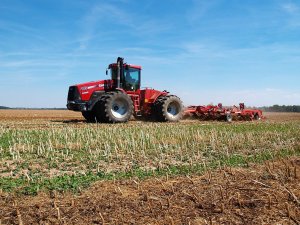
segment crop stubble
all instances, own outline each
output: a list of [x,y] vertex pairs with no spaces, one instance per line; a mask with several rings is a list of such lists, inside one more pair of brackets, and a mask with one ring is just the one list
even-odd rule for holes
[[[63,111],[10,111],[0,110],[0,135],[1,141],[0,152],[1,156],[0,169],[2,178],[26,180],[30,183],[54,178],[62,175],[107,174],[111,177],[118,177],[118,173],[131,173],[130,178],[113,181],[104,181],[97,183],[77,196],[68,193],[50,197],[48,191],[40,193],[34,197],[19,197],[14,194],[7,194],[6,191],[17,192],[18,188],[11,187],[3,191],[0,202],[2,223],[18,223],[21,217],[25,224],[29,222],[68,223],[115,223],[130,222],[143,224],[159,222],[166,223],[185,223],[204,224],[225,222],[248,223],[299,222],[299,174],[299,156],[282,161],[277,158],[299,154],[299,136],[300,118],[299,114],[267,114],[268,120],[257,123],[249,122],[235,122],[231,124],[190,120],[174,124],[145,123],[133,121],[126,125],[86,124],[78,113]],[[145,181],[140,181],[137,172],[141,171],[164,171],[159,178],[149,178]],[[251,163],[265,160],[274,158],[275,162],[256,167]],[[173,166],[186,169],[177,176],[172,176]],[[251,166],[246,169],[230,169],[228,166]],[[197,168],[205,175],[197,175]],[[211,172],[211,168],[219,168]],[[39,210],[32,210],[35,206]],[[187,178],[184,174],[192,177]]]

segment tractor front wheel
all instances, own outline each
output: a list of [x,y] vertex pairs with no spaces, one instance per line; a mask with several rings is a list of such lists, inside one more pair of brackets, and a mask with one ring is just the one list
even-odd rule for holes
[[129,120],[133,113],[133,103],[131,99],[126,93],[120,92],[109,92],[105,94],[104,94],[96,105],[96,118],[98,122],[117,123],[127,122]]
[[85,118],[87,122],[91,123],[96,122],[95,116],[94,112],[90,111],[83,111],[82,114],[84,118]]

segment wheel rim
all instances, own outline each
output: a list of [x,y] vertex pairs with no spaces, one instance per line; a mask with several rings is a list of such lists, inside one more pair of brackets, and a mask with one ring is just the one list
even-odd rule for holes
[[129,106],[126,100],[124,99],[116,99],[112,104],[111,112],[114,117],[120,119],[126,116],[128,112],[129,108]]
[[232,122],[232,116],[229,112],[228,114],[227,112],[226,119],[228,122]]
[[174,102],[173,102],[169,104],[167,108],[167,112],[170,117],[175,117],[179,114],[180,110],[180,105],[178,103]]

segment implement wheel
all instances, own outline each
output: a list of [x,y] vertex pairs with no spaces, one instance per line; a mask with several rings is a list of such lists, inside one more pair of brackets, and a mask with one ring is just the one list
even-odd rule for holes
[[253,118],[255,120],[260,120],[261,118],[258,113],[256,113]]
[[227,123],[228,122],[231,123],[233,119],[232,114],[230,113],[226,113],[225,119]]

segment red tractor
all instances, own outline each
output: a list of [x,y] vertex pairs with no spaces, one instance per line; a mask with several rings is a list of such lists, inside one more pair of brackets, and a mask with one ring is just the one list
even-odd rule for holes
[[110,72],[111,79],[107,80],[103,80],[74,85],[69,87],[67,109],[75,111],[80,111],[84,117],[88,122],[104,122],[108,123],[127,122],[133,114],[134,117],[148,120],[152,119],[156,121],[164,122],[168,121],[175,122],[181,119],[183,112],[183,105],[181,100],[175,95],[169,95],[169,92],[165,91],[160,91],[148,88],[141,89],[141,68],[142,67],[125,63],[123,58],[118,57],[117,62],[110,64],[106,73]]

